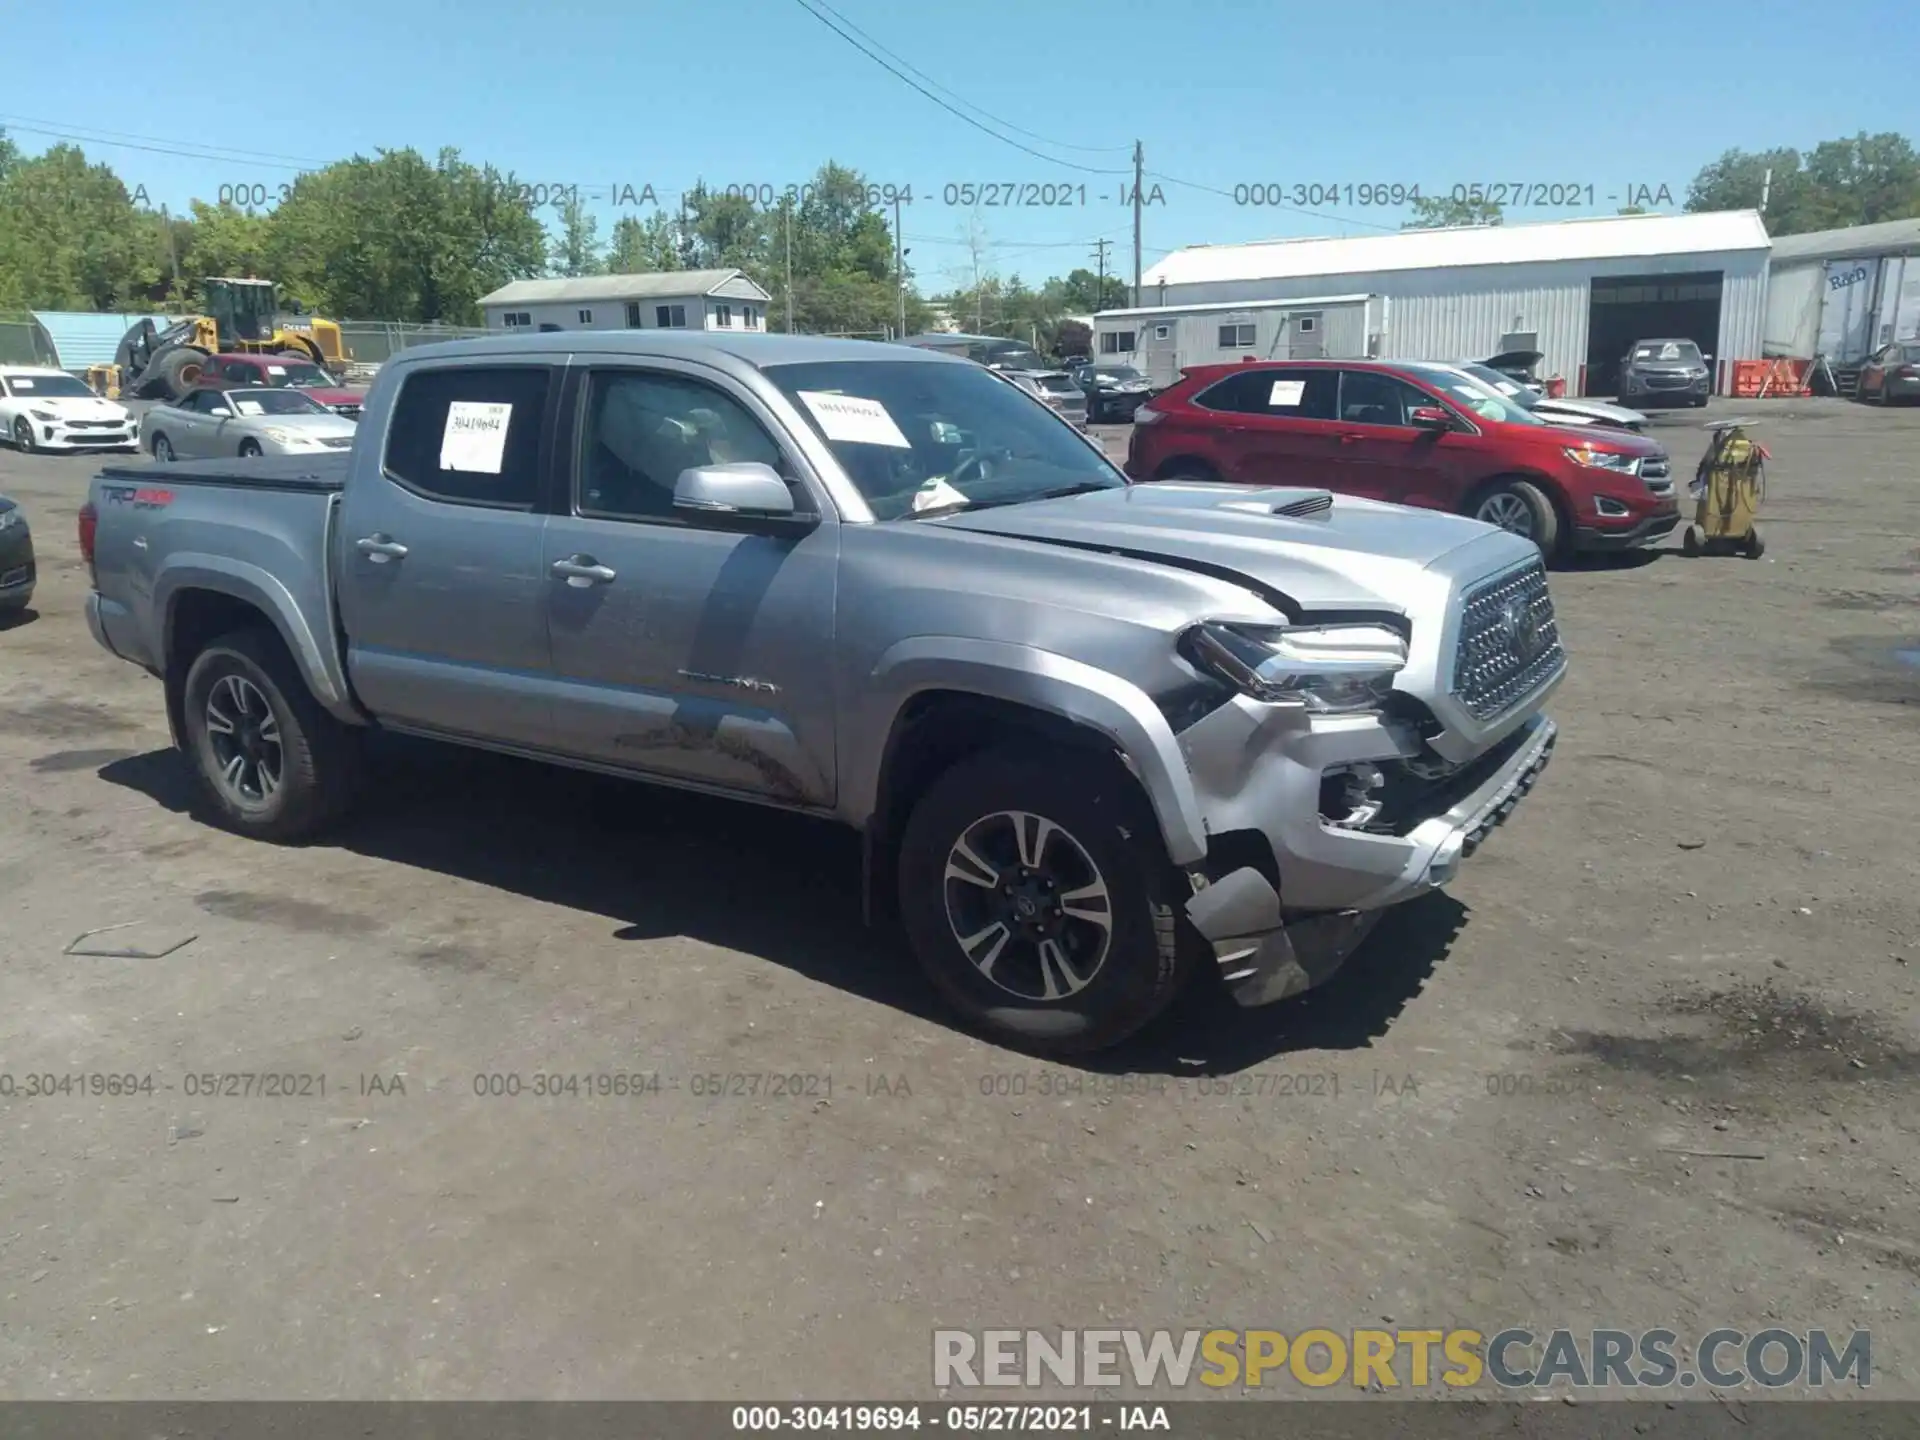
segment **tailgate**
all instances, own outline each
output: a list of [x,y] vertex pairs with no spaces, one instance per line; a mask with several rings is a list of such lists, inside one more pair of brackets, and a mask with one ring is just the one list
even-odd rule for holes
[[346,468],[344,455],[337,463],[294,457],[165,464],[118,464],[103,467],[92,483],[90,500],[94,510],[94,595],[88,614],[97,639],[118,656],[156,672],[163,668],[170,613],[179,618],[176,602],[189,594],[208,620],[228,628],[248,621],[248,607],[279,630],[303,665],[326,673],[333,671],[331,531]]

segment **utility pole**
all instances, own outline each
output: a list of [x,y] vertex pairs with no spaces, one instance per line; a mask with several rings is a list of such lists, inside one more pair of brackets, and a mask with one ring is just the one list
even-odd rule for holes
[[1141,256],[1143,168],[1144,164],[1142,143],[1136,139],[1133,156],[1134,166],[1134,183],[1132,207],[1133,237],[1133,268],[1132,307],[1139,308],[1141,301],[1140,296],[1142,272]]
[[906,301],[904,271],[904,258],[903,237],[901,223],[900,199],[897,192],[893,204],[894,231],[896,246],[897,328],[895,339],[903,339],[905,334]]
[[1104,280],[1106,271],[1107,251],[1112,242],[1103,238],[1096,241],[1097,285],[1093,308],[1096,313],[1104,307]]
[[1770,196],[1770,192],[1772,173],[1771,166],[1764,171],[1762,192],[1758,211],[1764,215]]
[[172,273],[174,296],[176,300],[182,298],[180,269],[175,237],[168,208],[164,203],[161,208],[164,229],[166,234]]
[[791,334],[794,329],[791,237],[792,203],[789,199],[783,208],[785,212],[785,287],[786,333]]

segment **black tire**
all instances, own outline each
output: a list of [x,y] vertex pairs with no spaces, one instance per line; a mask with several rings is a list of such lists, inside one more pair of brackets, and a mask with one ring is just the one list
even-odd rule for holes
[[165,400],[176,401],[182,399],[203,377],[207,354],[193,347],[177,347],[166,351],[156,358],[149,370],[149,378],[144,388],[157,388]]
[[1697,557],[1706,551],[1707,543],[1704,528],[1697,524],[1689,524],[1685,529],[1682,542],[1683,553],[1689,557]]
[[36,448],[31,422],[27,417],[21,416],[15,420],[12,437],[15,448],[22,454],[32,454]]
[[1765,542],[1757,526],[1753,526],[1743,546],[1743,552],[1746,558],[1758,560],[1765,554]]
[[1465,514],[1534,541],[1544,557],[1553,558],[1559,553],[1562,538],[1558,512],[1551,498],[1531,482],[1517,478],[1504,478],[1486,484],[1469,499]]
[[[246,836],[276,842],[296,842],[318,833],[350,809],[359,792],[362,763],[360,733],[327,714],[313,697],[276,633],[259,627],[231,632],[210,642],[191,662],[183,687],[182,722],[184,755],[214,818],[223,827]],[[278,782],[270,787],[257,780],[248,796],[243,767],[240,784],[222,778],[222,754],[232,755],[238,744],[229,739],[216,748],[216,729],[210,722],[209,701],[231,680],[239,689],[222,689],[217,703],[223,715],[253,715],[257,697],[263,699],[277,729]]]
[[[1178,874],[1164,858],[1153,819],[1124,772],[1091,756],[1043,746],[990,751],[959,762],[922,795],[903,834],[898,870],[901,913],[919,963],[941,994],[973,1024],[1018,1046],[1064,1054],[1092,1052],[1111,1046],[1149,1024],[1171,1003],[1187,973],[1177,923]],[[1003,878],[1016,877],[1040,924],[1055,924],[1057,967],[1048,967],[1037,940],[1016,934],[1019,901],[994,885],[951,878],[949,861],[963,840]],[[1030,857],[1055,878],[1047,884],[1019,873],[1020,844],[1006,812],[1019,812],[1053,824]],[[1089,869],[1104,890],[1106,925],[1060,916],[1059,898],[1081,891]],[[975,951],[993,950],[991,979],[961,945],[961,927],[985,938]],[[1087,897],[1074,915],[1098,914],[1102,901]],[[1004,908],[1011,925],[993,918]]]
[[243,439],[239,445],[238,454],[240,458],[258,458],[264,453],[258,441],[251,439]]
[[156,432],[151,438],[152,453],[156,463],[172,463],[176,457],[170,442],[164,433]]
[[1201,461],[1181,460],[1168,463],[1154,478],[1158,481],[1181,483],[1218,483],[1221,477],[1208,465]]

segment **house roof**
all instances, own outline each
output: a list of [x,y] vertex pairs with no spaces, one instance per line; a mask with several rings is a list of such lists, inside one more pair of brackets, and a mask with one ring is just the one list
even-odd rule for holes
[[482,305],[613,302],[711,294],[727,282],[744,276],[738,268],[724,268],[513,281],[480,299]]
[[1140,287],[1276,279],[1537,262],[1755,250],[1766,250],[1770,243],[1759,214],[1755,210],[1674,215],[1616,216],[1525,225],[1480,226],[1408,231],[1348,238],[1304,238],[1233,245],[1188,247],[1164,257],[1145,272]]
[[1778,237],[1773,243],[1773,263],[1834,258],[1848,258],[1894,252],[1920,250],[1920,218],[1908,218],[1879,223]]
[[41,310],[32,313],[51,341],[60,367],[70,371],[78,371],[95,364],[113,363],[121,339],[143,319],[151,319],[157,329],[164,329],[181,318],[177,315],[147,314],[101,314],[86,312],[59,312]]

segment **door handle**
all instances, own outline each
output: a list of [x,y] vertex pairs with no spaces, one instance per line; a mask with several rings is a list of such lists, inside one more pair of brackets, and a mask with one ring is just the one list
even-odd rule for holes
[[1359,443],[1368,438],[1362,434],[1348,433],[1343,433],[1338,436],[1339,443],[1348,444]]
[[395,559],[404,558],[408,553],[408,547],[393,540],[385,534],[377,532],[373,535],[356,540],[356,548],[374,563],[383,564]]
[[552,563],[550,573],[557,578],[564,578],[571,588],[586,588],[596,584],[605,584],[616,580],[616,572],[609,567],[600,564],[590,555],[576,554]]

